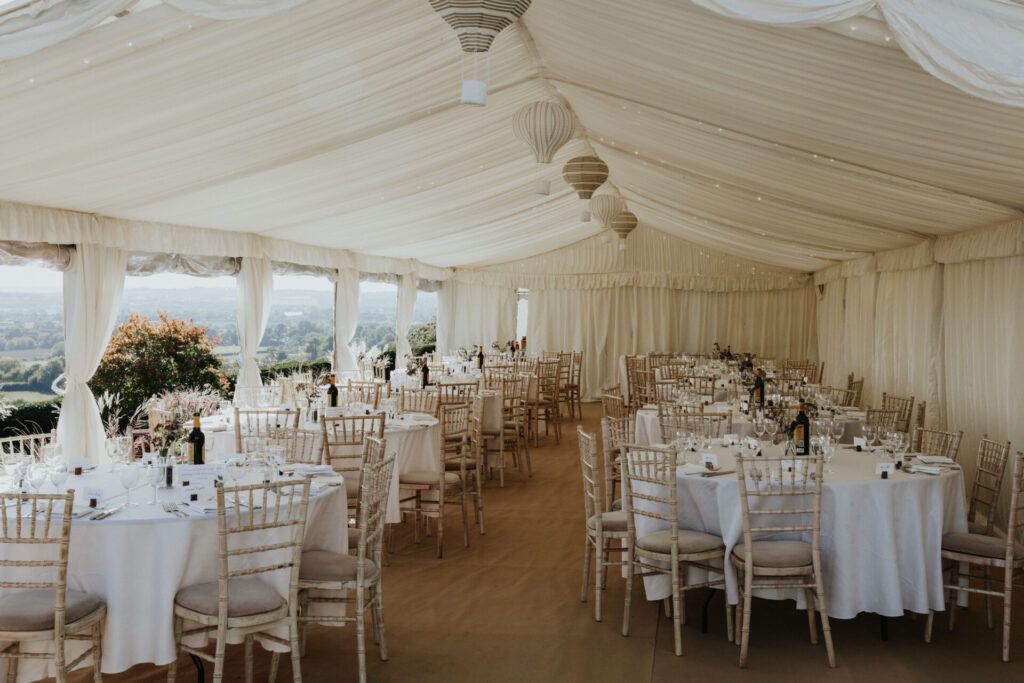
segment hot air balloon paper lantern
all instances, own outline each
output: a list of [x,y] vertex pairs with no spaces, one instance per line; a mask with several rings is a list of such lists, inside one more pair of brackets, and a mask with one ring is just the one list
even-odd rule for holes
[[624,251],[626,247],[626,240],[631,232],[636,228],[638,221],[636,215],[627,210],[620,213],[612,220],[612,228],[620,238],[619,249]]
[[465,59],[472,57],[471,78],[463,78],[462,103],[482,106],[486,103],[487,85],[480,77],[479,55],[483,55],[485,59],[495,37],[505,28],[520,18],[530,5],[531,0],[429,0],[430,5],[449,25],[457,34]]
[[610,194],[593,195],[590,201],[591,212],[606,229],[612,229],[612,220],[626,208],[625,203],[620,196]]
[[580,218],[584,222],[590,222],[590,212],[589,201],[594,191],[606,181],[608,176],[608,166],[596,156],[588,155],[573,158],[568,161],[563,168],[563,178],[569,185],[573,186],[583,203],[583,207]]
[[[530,147],[538,164],[550,164],[554,155],[572,136],[574,125],[572,114],[566,107],[557,102],[537,101],[524,106],[517,111],[513,118],[513,131],[516,137]],[[547,195],[550,191],[550,181],[543,179],[537,179],[537,193]]]

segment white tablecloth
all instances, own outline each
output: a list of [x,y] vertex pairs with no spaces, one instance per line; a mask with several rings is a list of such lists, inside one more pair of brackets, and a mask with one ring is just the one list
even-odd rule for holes
[[[661,433],[657,410],[649,409],[641,409],[636,412],[636,443],[643,445],[660,444],[665,443],[666,439]],[[839,441],[843,444],[852,444],[854,436],[860,436],[864,418],[863,413],[855,412],[837,417],[844,424],[844,431]],[[752,437],[756,436],[751,417],[737,411],[733,415],[732,433],[736,434],[741,438]],[[721,411],[728,410],[727,404],[714,404],[707,409],[711,411]]]
[[[132,492],[132,500],[141,504],[128,508],[105,520],[93,521],[83,518],[72,520],[67,589],[92,593],[106,601],[107,611],[103,642],[102,672],[113,674],[140,663],[169,664],[176,656],[173,637],[173,599],[178,590],[188,585],[217,580],[217,523],[215,511],[182,519],[164,511],[160,505],[151,506],[152,490],[147,484]],[[310,498],[305,539],[305,549],[344,552],[348,546],[345,487],[341,486],[322,487],[317,495]],[[76,501],[84,502],[85,488],[103,488],[111,506],[124,502],[124,497],[108,498],[124,492],[116,475],[100,471],[70,478],[65,486],[76,490]],[[21,660],[18,681],[31,681],[54,675],[44,673],[44,660]],[[159,490],[161,500],[182,501],[186,495],[180,488]],[[69,662],[85,649],[86,645],[69,641],[66,649]],[[282,595],[287,595],[287,573],[278,572],[273,576]],[[0,660],[0,679],[6,680],[6,660]],[[0,547],[3,554],[19,546]]]
[[[941,541],[943,534],[967,532],[962,472],[955,470],[938,475],[897,473],[885,481],[875,474],[876,455],[840,448],[826,473],[822,501],[821,551],[828,615],[842,619],[852,618],[862,611],[898,617],[906,610],[919,613],[944,609],[941,564]],[[735,474],[706,477],[678,474],[679,527],[717,534],[724,539],[728,554],[742,538],[742,516],[738,482]],[[672,594],[669,577],[645,578],[647,599],[659,600]],[[716,446],[706,451],[717,453],[722,470],[734,470],[734,450]],[[636,516],[638,535],[668,527],[650,518]],[[736,573],[727,560],[726,577],[729,602],[737,603]],[[805,606],[803,592],[796,595],[773,592],[765,597],[796,598],[799,606]],[[690,453],[695,463],[699,454]]]
[[[416,471],[435,471],[439,468],[440,452],[440,426],[438,420],[428,415],[412,414],[386,424],[384,432],[387,453],[397,455],[386,515],[386,523],[401,523],[398,484],[399,474]],[[236,453],[234,432],[232,426],[225,431],[206,431],[208,459],[212,462]],[[315,434],[314,449],[322,451],[322,429],[318,424],[306,423],[301,428]]]

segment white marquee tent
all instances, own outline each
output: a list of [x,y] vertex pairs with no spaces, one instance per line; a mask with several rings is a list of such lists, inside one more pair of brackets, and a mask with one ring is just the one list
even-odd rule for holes
[[[1006,0],[634,0],[534,0],[523,18],[498,36],[490,53],[489,100],[484,108],[459,104],[460,53],[455,35],[424,0],[22,0],[0,4],[0,263],[40,258],[65,269],[68,392],[61,434],[85,433],[85,454],[97,455],[98,417],[86,385],[109,337],[126,269],[139,273],[169,269],[238,275],[243,383],[256,382],[254,350],[266,321],[271,273],[297,269],[337,278],[337,365],[349,368],[360,274],[385,275],[400,285],[399,330],[408,330],[417,287],[439,289],[439,348],[512,338],[515,328],[515,288],[529,289],[531,349],[583,349],[586,397],[615,382],[618,356],[630,352],[706,350],[715,340],[771,357],[824,359],[826,382],[841,383],[849,371],[867,378],[866,401],[877,402],[883,390],[925,399],[930,422],[961,427],[969,444],[983,433],[1024,445],[1024,364],[1017,348],[1024,326],[1024,36],[1024,5]],[[620,252],[597,222],[580,222],[575,194],[558,176],[568,158],[595,152],[611,169],[601,193],[619,193],[641,222]],[[543,99],[563,101],[575,116],[575,134],[548,166],[539,166],[512,131],[511,119],[522,104]],[[538,174],[553,180],[551,195],[532,193]]]

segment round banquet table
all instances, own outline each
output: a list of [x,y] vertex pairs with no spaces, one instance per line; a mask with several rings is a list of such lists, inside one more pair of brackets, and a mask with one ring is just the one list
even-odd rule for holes
[[[859,453],[850,448],[838,448],[831,464],[827,464],[822,500],[820,537],[824,585],[829,616],[845,620],[865,611],[895,618],[907,610],[918,613],[945,610],[941,566],[941,541],[944,534],[967,532],[963,477],[960,469],[948,469],[937,475],[898,471],[885,481],[875,474],[875,465],[881,461],[877,453]],[[679,528],[702,531],[723,537],[728,557],[736,543],[742,540],[742,516],[739,485],[735,471],[735,447],[714,446],[704,451],[717,454],[722,475],[685,474],[683,466],[677,471]],[[647,599],[658,600],[672,595],[669,576],[644,578]],[[803,591],[757,591],[759,597],[797,600],[798,607],[805,608]],[[725,571],[728,602],[738,603],[736,573],[727,559]],[[668,528],[665,524],[644,516],[636,516],[638,535]],[[700,454],[689,452],[688,459],[694,465],[700,460]],[[781,448],[773,446],[770,455],[782,455]],[[690,582],[700,580],[700,573],[694,570]],[[811,541],[809,532],[802,540]]]
[[[385,425],[384,436],[387,454],[396,453],[396,462],[386,512],[386,523],[398,523],[402,521],[400,512],[398,483],[400,474],[416,471],[437,471],[440,463],[440,426],[437,418],[422,414],[407,413],[394,420],[388,419]],[[219,418],[204,418],[203,429],[207,439],[206,444],[207,457],[211,462],[237,455],[233,425]],[[314,434],[313,452],[323,452],[322,427],[315,423],[303,423],[299,428]]]
[[[189,506],[186,519],[164,511],[162,505],[151,505],[152,487],[145,485],[132,490],[133,507],[126,508],[105,519],[93,521],[84,516],[72,520],[67,589],[92,593],[106,601],[107,613],[103,637],[102,671],[111,675],[141,663],[168,664],[176,658],[173,634],[173,601],[178,590],[189,585],[217,580],[217,512]],[[348,548],[347,505],[344,485],[317,484],[315,480],[308,507],[304,549],[343,552]],[[104,489],[104,503],[111,508],[126,502],[118,474],[107,473],[102,465],[97,470],[69,478],[64,487],[76,489],[76,513],[84,508],[86,488]],[[18,682],[31,681],[54,675],[51,662],[27,658],[19,663]],[[186,494],[182,488],[158,489],[160,501],[184,502]],[[287,595],[287,573],[282,571],[267,575],[282,595]],[[68,641],[66,647],[68,662],[86,649],[87,643]],[[44,643],[28,643],[23,646],[37,652],[48,646]],[[6,680],[7,660],[0,660],[0,680]],[[0,546],[0,553],[7,555],[20,546]],[[41,492],[53,492],[53,486],[48,482]],[[6,489],[8,483],[0,477],[0,488]],[[264,647],[282,649],[268,641]],[[239,484],[256,483],[245,478]],[[179,477],[188,469],[179,467]],[[92,666],[88,658],[82,666]],[[331,482],[342,482],[336,475]],[[287,638],[287,633],[275,634]]]
[[[646,407],[636,412],[635,437],[637,443],[641,445],[648,445],[664,443],[665,439],[661,433],[657,409]],[[852,444],[854,436],[860,436],[865,413],[856,411],[848,411],[836,417],[844,424],[844,431],[839,441],[843,444]],[[756,436],[751,417],[738,411],[734,411],[732,433],[743,439]],[[710,412],[722,412],[730,409],[727,403],[715,403],[706,408]]]

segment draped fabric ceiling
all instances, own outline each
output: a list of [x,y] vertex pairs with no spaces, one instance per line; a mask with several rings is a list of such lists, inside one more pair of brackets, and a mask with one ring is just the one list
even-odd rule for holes
[[[865,255],[1020,218],[1024,200],[1024,110],[973,97],[925,72],[898,48],[850,38],[836,28],[784,28],[741,22],[679,0],[534,0],[523,20],[501,34],[491,50],[488,105],[482,109],[458,104],[459,54],[456,36],[423,0],[310,0],[265,17],[219,21],[175,9],[205,4],[195,0],[143,1],[117,19],[30,55],[6,61],[0,71],[0,196],[6,217],[49,206],[120,221],[93,227],[88,238],[136,249],[232,256],[287,252],[284,260],[325,266],[331,249],[376,258],[382,268],[444,279],[452,266],[468,278],[505,278],[510,264],[571,245],[563,266],[601,226],[580,222],[573,193],[558,176],[566,159],[593,149],[610,165],[610,182],[640,219],[641,230],[670,241],[672,254],[686,254],[680,278],[693,276],[700,261],[705,276],[722,279],[766,268],[783,280]],[[527,101],[563,97],[578,118],[576,137],[541,168],[511,130],[512,114]],[[3,237],[28,241],[75,241],[60,221],[3,221]],[[612,245],[592,241],[607,272],[661,270],[658,248],[620,258]],[[532,194],[532,182],[541,173],[554,180],[550,196]],[[167,225],[217,230],[168,230]]]

